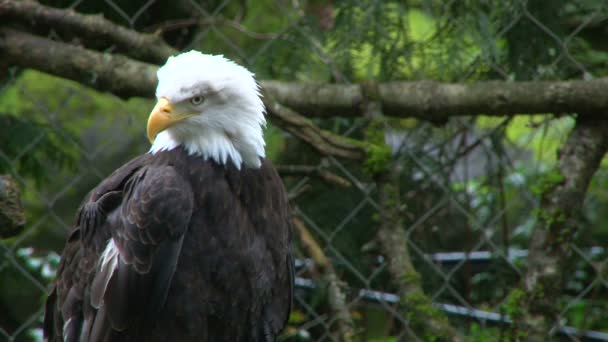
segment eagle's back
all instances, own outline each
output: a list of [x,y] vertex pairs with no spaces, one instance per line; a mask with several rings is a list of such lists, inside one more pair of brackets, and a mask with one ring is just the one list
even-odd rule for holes
[[[69,333],[113,341],[189,341],[256,341],[273,340],[284,326],[290,310],[293,282],[292,260],[290,254],[290,212],[282,182],[269,161],[264,160],[260,169],[236,169],[229,160],[226,166],[191,155],[180,148],[140,157],[117,171],[95,189],[82,207],[77,226],[68,239],[56,281],[56,289],[49,298],[45,322],[45,333],[57,336]],[[190,215],[184,230],[154,226],[154,212],[143,214],[151,216],[150,238],[145,233],[138,243],[125,244],[125,258],[129,259],[129,247],[133,250],[132,266],[125,267],[124,283],[117,282],[116,295],[111,293],[115,278],[105,283],[99,265],[109,239],[114,235],[120,248],[121,236],[132,239],[128,229],[118,235],[111,230],[122,230],[120,222],[130,222],[124,202],[130,200],[124,194],[146,187],[145,181],[154,170],[176,170],[174,177],[181,179],[164,185],[162,175],[155,178],[154,188],[144,191],[158,191],[164,187],[173,188],[184,187],[183,192],[192,196],[180,200],[181,192],[176,190],[167,201],[174,201],[181,207],[193,206],[191,211],[166,205],[155,211],[173,215],[173,210],[183,210],[175,213],[176,217]],[[148,242],[163,241],[163,235],[170,244],[162,242],[151,253]],[[103,285],[107,287],[105,296],[100,300],[96,294]],[[70,317],[75,322],[82,320],[81,325],[65,324]],[[102,214],[104,222],[86,222],[98,220],[96,210]],[[175,266],[169,266],[173,255],[177,255]],[[139,184],[129,179],[134,177],[143,178]],[[96,324],[103,314],[109,319]],[[147,197],[140,195],[138,201],[145,202]],[[149,285],[155,281],[162,285]]]

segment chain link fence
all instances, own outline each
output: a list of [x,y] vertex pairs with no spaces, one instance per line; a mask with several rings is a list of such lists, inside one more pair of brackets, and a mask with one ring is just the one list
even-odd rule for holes
[[[396,2],[370,1],[194,1],[48,1],[42,3],[87,14],[99,13],[118,24],[134,30],[159,34],[181,50],[194,48],[211,53],[221,53],[255,71],[259,78],[346,84],[366,81],[416,80],[427,79],[450,82],[593,79],[604,76],[608,63],[607,37],[608,7],[604,1],[569,1],[559,5],[540,1],[418,1]],[[397,167],[398,217],[407,238],[406,251],[419,276],[421,287],[451,326],[472,341],[486,341],[525,338],[512,328],[513,316],[517,314],[517,303],[510,294],[524,278],[532,232],[540,214],[540,197],[547,174],[554,167],[559,149],[576,121],[570,115],[451,117],[447,122],[428,122],[411,118],[386,118],[381,127]],[[21,187],[27,222],[21,234],[0,241],[0,340],[19,341],[40,340],[44,299],[58,263],[62,246],[82,197],[112,170],[147,148],[142,125],[153,103],[144,99],[123,100],[41,72],[2,64],[4,76],[0,93],[0,143],[0,172],[11,175]],[[271,125],[267,132],[269,154],[281,168],[297,221],[294,245],[297,273],[294,309],[284,336],[288,340],[315,341],[345,340],[344,323],[354,340],[385,341],[430,339],[412,320],[388,269],[390,261],[377,236],[382,219],[379,182],[359,163],[318,154],[305,143]],[[608,340],[608,291],[605,213],[608,208],[607,171],[602,165],[592,180],[580,218],[580,228],[569,247],[568,271],[558,305],[560,311],[551,320],[550,335],[557,340]],[[369,118],[314,118],[314,123],[332,133],[355,139],[366,139]],[[83,41],[78,32],[39,29],[35,32],[56,41],[93,46],[109,53],[119,53],[117,46]]]

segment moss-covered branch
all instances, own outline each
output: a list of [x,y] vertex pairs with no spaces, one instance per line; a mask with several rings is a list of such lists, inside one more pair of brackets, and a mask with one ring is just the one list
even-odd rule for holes
[[603,157],[608,149],[608,121],[592,120],[579,118],[561,150],[556,168],[546,174],[538,187],[541,197],[541,202],[529,249],[528,267],[520,288],[513,291],[506,302],[513,306],[506,308],[514,320],[518,323],[519,333],[524,333],[528,341],[544,341],[549,336],[552,325],[559,321],[559,297],[563,292],[564,280],[571,274],[570,267],[571,244],[579,228],[580,213],[588,186]]
[[366,172],[375,180],[378,191],[379,212],[377,238],[383,253],[386,257],[390,276],[397,287],[400,299],[399,308],[407,319],[414,331],[422,333],[421,340],[461,341],[461,337],[458,333],[449,323],[445,314],[432,305],[432,301],[423,291],[421,277],[413,265],[410,257],[407,238],[403,223],[403,214],[401,210],[400,187],[400,165],[392,159],[390,148],[386,145],[385,128],[382,104],[376,101],[370,101],[364,104],[364,116],[370,120],[366,132],[367,155],[363,165]]
[[424,334],[418,337],[425,341],[461,341],[459,334],[449,323],[445,314],[433,306],[431,299],[423,292],[420,275],[415,268],[410,258],[406,233],[404,229],[400,209],[399,183],[398,185],[399,174],[396,167],[391,167],[387,171],[375,176],[378,189],[380,206],[379,219],[378,240],[388,263],[388,270],[393,281],[397,286],[400,299],[400,309],[414,331]]

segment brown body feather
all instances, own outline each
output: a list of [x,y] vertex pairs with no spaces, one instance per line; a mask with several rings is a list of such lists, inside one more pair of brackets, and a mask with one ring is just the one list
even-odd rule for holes
[[[92,191],[80,209],[76,226],[68,238],[54,287],[47,301],[44,331],[50,341],[273,341],[286,324],[291,305],[293,285],[293,267],[290,252],[290,212],[282,182],[269,161],[264,160],[260,169],[236,169],[230,161],[224,166],[197,156],[189,156],[181,147],[174,150],[140,156],[117,170]],[[116,247],[117,257],[113,259],[108,254],[103,264],[104,252],[111,238]]]

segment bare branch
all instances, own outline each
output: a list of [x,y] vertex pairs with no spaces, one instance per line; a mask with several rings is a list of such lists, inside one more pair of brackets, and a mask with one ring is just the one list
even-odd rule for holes
[[36,26],[43,25],[50,28],[60,28],[70,32],[77,33],[83,37],[82,42],[99,40],[116,45],[119,51],[134,58],[151,63],[164,63],[168,56],[175,54],[179,52],[167,44],[158,36],[150,34],[139,33],[116,24],[104,18],[100,15],[86,15],[78,13],[70,9],[61,9],[45,6],[37,2],[28,0],[24,1],[2,0],[0,4],[0,18],[14,20],[29,26]]
[[303,165],[276,165],[277,170],[281,176],[310,176],[319,178],[325,182],[330,185],[334,185],[342,187],[350,187],[351,185],[350,181],[331,172],[327,170],[320,167],[315,166]]
[[92,51],[84,48],[43,38],[26,33],[7,28],[0,28],[0,51],[6,60],[13,64],[35,69],[64,78],[70,79],[103,91],[107,91],[124,98],[135,96],[152,97],[156,86],[156,74],[157,66],[135,61],[123,56]]
[[431,121],[444,121],[453,116],[481,115],[508,116],[523,114],[556,113],[576,113],[587,116],[603,116],[608,109],[608,79],[597,79],[589,81],[548,81],[526,82],[506,82],[494,81],[465,84],[447,84],[431,81],[403,82],[390,82],[373,85],[305,83],[294,83],[275,81],[262,82],[266,93],[270,94],[279,102],[299,112],[312,116],[326,117],[335,116],[362,116],[367,98],[381,103],[385,115],[400,117],[416,117]]
[[332,312],[338,323],[338,332],[340,335],[339,341],[352,341],[354,334],[352,317],[346,305],[346,297],[344,293],[344,285],[337,275],[330,260],[325,254],[321,247],[314,238],[300,218],[294,217],[293,222],[301,242],[308,254],[315,262],[328,284],[328,301]]
[[0,175],[0,238],[6,238],[17,235],[22,230],[26,223],[25,214],[21,201],[21,195],[19,187],[12,177],[5,175]]

